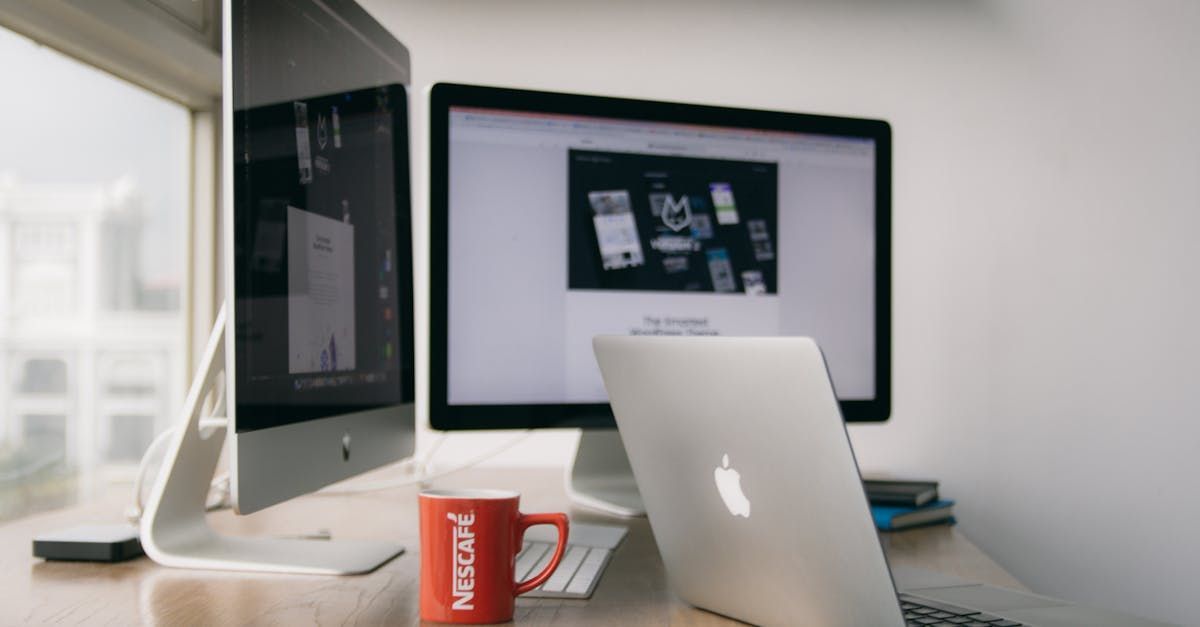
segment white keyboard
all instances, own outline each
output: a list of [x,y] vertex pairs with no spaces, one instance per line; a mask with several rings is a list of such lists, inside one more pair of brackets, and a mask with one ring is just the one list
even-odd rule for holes
[[[538,598],[582,599],[590,598],[614,551],[626,534],[627,528],[615,526],[571,523],[569,541],[561,563],[552,576],[542,586],[522,596]],[[526,535],[526,540],[515,564],[515,579],[521,582],[544,569],[551,559],[556,542],[555,533],[545,527],[533,527]]]

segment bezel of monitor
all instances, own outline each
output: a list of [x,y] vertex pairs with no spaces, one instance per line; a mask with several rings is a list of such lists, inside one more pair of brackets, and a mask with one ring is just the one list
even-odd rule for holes
[[437,83],[430,89],[429,292],[429,416],[431,428],[442,430],[466,430],[532,428],[616,428],[609,403],[485,404],[448,404],[449,123],[451,107],[464,107],[753,129],[868,138],[875,141],[876,306],[875,325],[876,350],[875,371],[876,394],[874,399],[838,400],[844,419],[849,422],[883,422],[890,417],[891,399],[891,131],[888,121],[749,109],[445,83]]

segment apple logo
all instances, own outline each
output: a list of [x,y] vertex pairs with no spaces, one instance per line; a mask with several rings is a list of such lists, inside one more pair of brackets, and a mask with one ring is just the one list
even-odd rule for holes
[[744,494],[740,482],[740,473],[729,467],[729,454],[723,454],[722,465],[714,470],[714,478],[719,493],[725,505],[734,516],[750,517],[751,504]]

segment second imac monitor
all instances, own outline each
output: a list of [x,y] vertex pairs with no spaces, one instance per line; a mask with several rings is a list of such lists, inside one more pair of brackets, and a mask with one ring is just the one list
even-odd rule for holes
[[[598,334],[812,336],[821,344],[847,421],[883,421],[890,414],[890,129],[887,122],[444,84],[438,84],[431,95],[431,282],[430,417],[435,429],[476,429],[562,427],[611,428],[615,425],[590,345]],[[614,435],[585,430],[572,482],[576,491],[610,492],[599,500],[620,501],[620,451],[591,450],[596,440],[617,443]],[[638,508],[633,501],[609,509],[631,513]]]

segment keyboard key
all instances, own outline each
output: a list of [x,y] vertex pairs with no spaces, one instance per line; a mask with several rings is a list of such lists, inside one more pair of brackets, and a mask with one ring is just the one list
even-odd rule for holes
[[541,587],[546,592],[563,592],[571,578],[584,560],[589,550],[586,546],[570,546],[555,572]]
[[972,618],[961,616],[957,616],[946,620],[946,622],[953,624],[963,624],[967,623],[972,622]]
[[595,578],[591,576],[577,576],[572,579],[565,592],[569,594],[586,595],[594,582]]
[[1001,620],[1001,621],[990,623],[991,627],[1021,627],[1022,624],[1020,623],[1008,620]]
[[1000,617],[984,613],[978,613],[971,617],[974,621],[985,623],[995,623],[1004,620]]
[[949,613],[948,612],[940,611],[928,615],[929,617],[933,618],[948,619],[957,615]]
[[973,615],[978,613],[977,611],[938,601],[916,597],[909,595],[900,595],[901,600],[919,604],[931,608],[935,608],[935,611],[939,610],[950,613],[954,615]]
[[[612,551],[607,549],[603,549],[593,548],[586,559],[584,561],[576,575],[576,579],[586,579],[582,585],[586,588],[593,586],[592,582],[599,578],[604,569],[607,564]],[[571,586],[567,589],[570,590]]]
[[531,543],[531,547],[523,552],[516,562],[514,572],[517,581],[524,581],[534,571],[534,567],[545,557],[547,564],[549,559],[550,545],[541,543]]
[[605,563],[612,554],[612,550],[608,549],[603,549],[593,548],[587,559],[586,558],[585,563],[599,565]]

